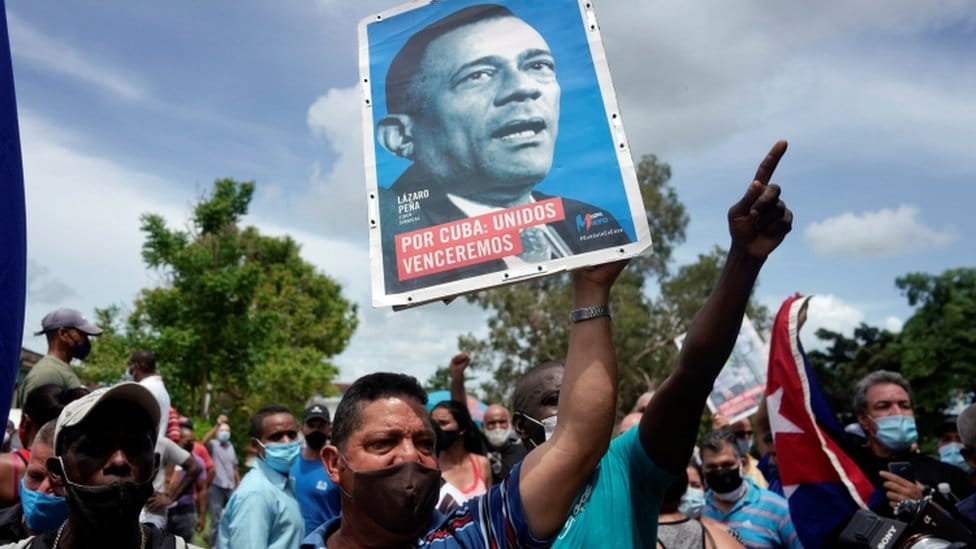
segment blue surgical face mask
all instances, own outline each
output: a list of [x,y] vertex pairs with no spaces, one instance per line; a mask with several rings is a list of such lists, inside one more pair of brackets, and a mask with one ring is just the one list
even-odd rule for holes
[[743,438],[737,437],[736,442],[739,452],[741,456],[746,456],[749,452],[751,448],[752,444],[752,437],[747,437]]
[[691,518],[696,518],[700,516],[702,510],[705,506],[705,491],[699,488],[694,488],[689,486],[681,497],[678,509],[679,512]]
[[897,452],[905,451],[911,447],[911,445],[917,441],[917,429],[914,417],[901,415],[896,415],[873,419],[877,427],[877,431],[874,435],[878,442],[890,450]]
[[230,432],[228,431],[220,431],[217,435],[217,439],[222,442],[226,442],[230,440]]
[[964,444],[957,442],[952,442],[942,446],[938,449],[940,461],[959,467],[968,473],[973,471],[973,469],[966,461],[961,452]]
[[20,497],[25,523],[29,531],[36,533],[44,532],[57,529],[68,517],[68,508],[66,500],[62,497],[44,493],[27,488],[21,478],[20,489]]
[[124,381],[134,381],[134,376],[131,368],[127,368],[123,376]]
[[264,450],[264,461],[269,467],[278,472],[284,474],[288,473],[300,454],[301,448],[301,442],[297,440],[289,442],[264,444],[259,442]]

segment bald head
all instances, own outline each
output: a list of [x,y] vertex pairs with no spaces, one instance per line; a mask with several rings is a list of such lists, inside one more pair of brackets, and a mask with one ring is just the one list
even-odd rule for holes
[[621,434],[627,431],[635,426],[639,425],[640,421],[643,416],[643,413],[633,412],[626,415],[621,421],[619,427],[619,433]]
[[483,416],[483,422],[485,430],[506,429],[510,428],[510,424],[511,418],[508,409],[500,404],[491,404],[486,409]]

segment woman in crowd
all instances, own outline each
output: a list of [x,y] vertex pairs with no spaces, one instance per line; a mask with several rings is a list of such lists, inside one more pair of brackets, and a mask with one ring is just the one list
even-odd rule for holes
[[443,481],[439,509],[444,512],[474,496],[484,494],[491,483],[492,470],[486,457],[484,441],[480,432],[475,425],[467,408],[459,402],[451,400],[438,403],[431,412],[431,419],[437,433],[437,451]]

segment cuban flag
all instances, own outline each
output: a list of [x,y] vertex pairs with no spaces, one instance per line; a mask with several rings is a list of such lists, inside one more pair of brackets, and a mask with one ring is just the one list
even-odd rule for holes
[[[26,277],[26,224],[23,173],[11,59],[4,1],[0,0],[0,416],[5,418],[10,408],[14,384],[19,365],[25,309]],[[0,424],[7,425],[5,420]]]
[[776,452],[779,473],[795,529],[804,547],[811,549],[830,546],[830,537],[860,508],[868,508],[875,490],[869,479],[837,443],[843,431],[831,410],[811,370],[799,340],[799,314],[809,297],[791,297],[783,303],[776,317],[771,335],[766,392],[766,399]]

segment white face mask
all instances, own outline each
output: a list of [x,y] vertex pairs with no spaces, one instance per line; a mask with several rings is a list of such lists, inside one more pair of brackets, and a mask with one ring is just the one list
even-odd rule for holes
[[545,435],[545,440],[549,441],[555,431],[557,424],[557,414],[550,417],[542,420],[541,423],[543,424]]
[[504,446],[512,432],[511,428],[503,428],[497,429],[485,430],[484,434],[489,443],[492,447],[499,448]]

